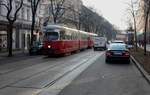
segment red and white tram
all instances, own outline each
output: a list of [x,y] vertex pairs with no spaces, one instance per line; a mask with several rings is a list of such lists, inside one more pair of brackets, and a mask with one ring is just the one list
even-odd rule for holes
[[62,26],[56,25],[49,25],[45,28],[44,35],[43,48],[43,52],[45,55],[56,54],[62,54],[69,53],[75,51],[84,49],[89,48],[91,48],[93,45],[92,37],[95,36],[97,36],[97,34],[91,33],[86,32],[75,29],[70,28]]

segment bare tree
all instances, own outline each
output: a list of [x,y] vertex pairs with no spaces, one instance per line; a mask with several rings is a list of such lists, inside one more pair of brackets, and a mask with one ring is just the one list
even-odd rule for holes
[[[84,31],[88,31],[89,32],[89,31],[92,31],[90,30],[92,24],[91,23],[92,20],[91,19],[93,19],[92,17],[93,17],[93,12],[90,9],[84,6],[82,6],[81,14],[80,14],[80,22],[81,22],[82,26],[84,28]],[[81,21],[82,21],[82,22]]]
[[74,5],[73,4],[69,4],[66,8],[65,6],[65,11],[69,11],[72,15],[71,14],[72,18],[72,22],[75,26],[76,28],[80,30],[80,25],[79,27],[80,23],[79,20],[80,14],[80,10],[76,10]]
[[[7,28],[8,26],[7,37],[7,41],[8,55],[10,58],[12,55],[12,41],[13,39],[12,38],[13,26],[16,20],[17,20],[17,16],[19,11],[21,8],[23,4],[23,0],[20,0],[18,4],[16,9],[13,9],[13,1],[15,0],[6,0],[6,2],[2,2],[0,5],[5,7],[7,10],[7,16],[6,17],[8,21],[8,25]],[[15,10],[14,12],[13,14],[13,10]]]
[[104,36],[108,37],[109,41],[110,40],[115,37],[116,32],[115,34],[115,32],[116,30],[114,26],[104,18],[101,16],[96,12],[92,9],[90,8],[88,8],[84,6],[82,6],[82,8],[80,16],[80,22],[82,26],[82,27],[85,31],[90,32],[96,33],[100,36]]
[[129,9],[128,9],[130,12],[133,18],[134,32],[135,45],[136,51],[138,50],[137,47],[137,30],[136,23],[137,25],[136,20],[136,14],[138,10],[134,7],[137,5],[137,1],[133,2],[133,0],[131,0],[131,3],[127,5],[129,5]]
[[33,33],[35,28],[35,24],[36,20],[35,22],[36,18],[36,14],[37,10],[40,0],[30,0],[31,2],[31,7],[32,15],[32,19],[31,32],[31,36],[30,49],[33,45],[34,37]]
[[148,24],[148,20],[150,11],[150,0],[145,0],[144,3],[145,1],[144,6],[144,8],[143,8],[145,11],[144,10],[145,14],[144,12],[145,16],[144,14],[145,20],[144,33],[144,55],[148,54],[147,53],[146,47],[147,41],[146,37]]
[[53,17],[53,22],[56,23],[57,23],[58,20],[62,17],[65,12],[65,10],[64,6],[65,0],[50,0],[50,3],[51,13]]

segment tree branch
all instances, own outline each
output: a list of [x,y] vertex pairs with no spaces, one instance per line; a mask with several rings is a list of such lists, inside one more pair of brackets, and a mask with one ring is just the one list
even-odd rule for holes
[[0,3],[1,6],[4,6],[8,11],[9,9],[9,8],[6,4]]
[[40,0],[38,0],[36,4],[36,9],[38,5],[40,1]]
[[37,2],[35,2],[35,7],[34,11],[36,11],[39,4],[40,0],[37,0]]
[[59,20],[63,15],[64,15],[65,11],[64,9],[61,14],[58,16],[57,16]]
[[34,8],[33,5],[33,1],[31,0],[31,7],[32,13],[34,9],[32,8]]
[[12,0],[9,0],[8,6],[9,4],[9,9],[7,13],[7,18],[10,23],[12,20],[10,16],[11,15],[12,7]]
[[52,8],[51,12],[54,18],[55,15],[54,10],[54,4],[53,0],[50,0],[51,4],[51,10]]
[[16,21],[17,17],[17,15],[23,4],[23,0],[21,0],[20,6],[17,8],[15,13],[14,16],[13,22]]
[[0,5],[5,7],[7,10],[7,16],[6,16],[9,22],[10,20],[11,22],[10,16],[11,10],[12,10],[10,6],[11,6],[10,3],[11,5],[11,1],[8,6],[8,4],[1,3]]

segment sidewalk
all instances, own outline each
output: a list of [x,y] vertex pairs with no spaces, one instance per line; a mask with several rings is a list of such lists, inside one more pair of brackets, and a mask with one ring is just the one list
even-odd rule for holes
[[28,55],[28,50],[23,51],[21,50],[17,50],[19,51],[15,51],[11,52],[13,53],[13,56],[12,57],[8,57],[8,52],[0,52],[0,64],[5,63],[10,63],[10,62],[19,60],[30,55]]
[[150,84],[150,44],[148,44],[146,45],[147,49],[147,55],[144,55],[144,47],[139,47],[138,51],[132,50],[131,53],[132,57],[131,55],[131,60],[133,61],[140,71],[149,84]]
[[[149,51],[150,51],[150,44],[147,44],[146,46],[146,50]],[[145,48],[143,47],[142,47],[138,46],[143,49]]]
[[[29,50],[15,50],[17,51],[12,51],[13,55],[18,55],[16,54],[24,53],[24,54],[29,52],[27,51]],[[0,57],[3,57],[8,55],[8,52],[0,52]]]
[[150,44],[147,44],[147,51],[150,51]]

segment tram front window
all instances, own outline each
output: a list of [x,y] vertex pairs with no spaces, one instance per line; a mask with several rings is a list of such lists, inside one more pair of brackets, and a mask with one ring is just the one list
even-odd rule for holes
[[45,40],[58,40],[59,37],[58,32],[47,32],[45,35]]

